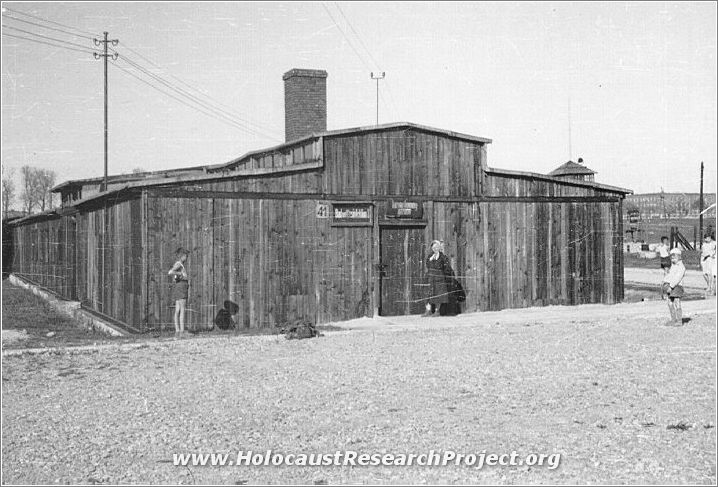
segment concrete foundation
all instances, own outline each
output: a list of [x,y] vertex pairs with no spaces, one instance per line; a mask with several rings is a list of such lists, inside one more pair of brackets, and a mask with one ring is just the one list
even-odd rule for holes
[[14,285],[28,290],[45,301],[54,309],[60,313],[71,318],[80,326],[91,331],[98,331],[111,336],[129,336],[126,332],[82,309],[79,301],[71,301],[59,299],[54,295],[33,284],[27,282],[12,273],[8,278],[9,282]]

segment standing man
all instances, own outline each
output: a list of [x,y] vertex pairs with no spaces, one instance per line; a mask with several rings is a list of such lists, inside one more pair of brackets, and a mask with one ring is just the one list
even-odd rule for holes
[[684,294],[682,283],[686,270],[682,260],[682,253],[679,248],[675,248],[670,251],[672,265],[668,273],[664,278],[663,283],[663,291],[668,297],[668,305],[671,316],[671,321],[667,322],[665,326],[682,326],[683,322],[682,317],[681,298]]

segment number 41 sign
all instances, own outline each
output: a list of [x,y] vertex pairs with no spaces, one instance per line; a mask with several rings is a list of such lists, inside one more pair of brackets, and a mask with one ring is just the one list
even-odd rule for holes
[[322,219],[328,219],[330,216],[330,210],[329,205],[328,203],[324,203],[318,202],[316,208],[316,217]]

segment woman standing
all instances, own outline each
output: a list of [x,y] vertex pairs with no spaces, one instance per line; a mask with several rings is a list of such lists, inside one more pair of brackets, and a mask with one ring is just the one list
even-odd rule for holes
[[[429,297],[426,306],[426,311],[423,316],[437,316],[441,315],[443,310],[449,302],[449,292],[446,282],[446,276],[451,276],[453,273],[449,259],[442,251],[442,245],[440,241],[434,240],[431,245],[431,249],[432,253],[426,258],[426,265],[428,270],[429,288]],[[437,314],[437,307],[440,309]]]
[[178,248],[176,252],[177,260],[167,274],[174,278],[171,296],[175,304],[174,320],[175,332],[175,337],[181,337],[184,333],[186,302],[188,298],[188,289],[189,285],[188,278],[188,274],[184,265],[188,257],[188,251],[182,248]]

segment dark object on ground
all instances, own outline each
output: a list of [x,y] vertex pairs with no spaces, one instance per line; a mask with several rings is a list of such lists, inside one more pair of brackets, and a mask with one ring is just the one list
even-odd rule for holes
[[231,330],[235,329],[235,323],[232,317],[234,315],[239,311],[239,305],[229,300],[225,300],[223,304],[224,308],[219,311],[216,316],[214,320],[214,324],[221,330]]
[[680,422],[676,424],[669,424],[666,428],[670,430],[673,429],[673,430],[686,431],[694,428],[696,426],[693,424],[689,424],[683,421]]
[[296,320],[293,324],[286,328],[283,328],[280,333],[285,334],[285,339],[303,339],[323,336],[323,334],[318,331],[315,325],[305,320]]

